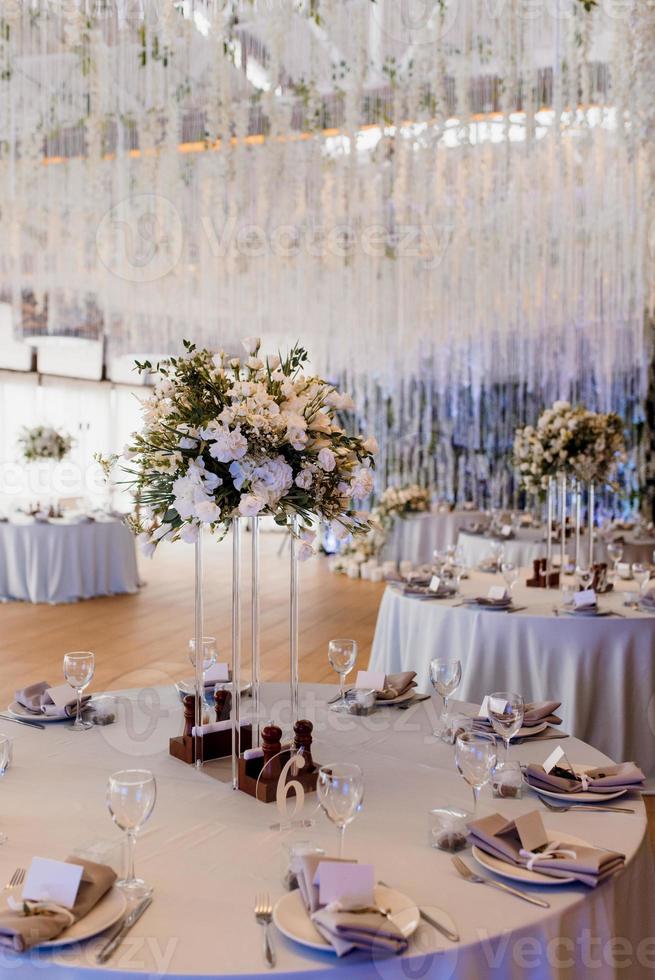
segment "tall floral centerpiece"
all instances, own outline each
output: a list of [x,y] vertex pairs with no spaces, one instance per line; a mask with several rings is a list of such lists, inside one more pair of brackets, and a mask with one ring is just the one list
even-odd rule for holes
[[32,465],[30,475],[30,488],[42,505],[43,497],[47,498],[50,505],[56,504],[56,497],[54,491],[54,479],[56,467],[69,455],[73,445],[73,440],[71,436],[45,424],[32,427],[23,427],[19,434],[17,442],[22,457],[25,462]]
[[[339,411],[353,409],[352,400],[326,381],[307,371],[308,353],[297,344],[283,358],[278,354],[262,356],[260,338],[244,339],[245,356],[235,357],[222,351],[214,353],[185,341],[185,353],[153,366],[150,362],[136,363],[140,372],[155,372],[157,379],[152,395],[143,402],[144,426],[131,437],[120,464],[139,504],[129,519],[145,553],[152,553],[162,540],[182,540],[196,545],[196,637],[202,637],[202,528],[222,534],[233,529],[233,689],[238,733],[240,658],[240,530],[243,517],[253,519],[252,658],[255,713],[259,710],[259,544],[259,517],[268,515],[291,532],[290,643],[291,706],[292,720],[298,719],[298,595],[296,562],[312,556],[318,521],[328,522],[337,539],[366,533],[369,525],[355,511],[356,502],[366,499],[372,491],[375,440],[347,434],[338,417]],[[197,702],[201,693],[202,674],[197,671]],[[118,461],[115,457],[102,461],[108,469]]]
[[592,412],[581,406],[573,407],[568,401],[557,401],[539,417],[536,426],[526,426],[517,430],[514,445],[514,462],[526,491],[538,494],[548,493],[548,560],[552,558],[553,491],[556,481],[560,486],[560,508],[562,560],[565,552],[566,492],[567,480],[573,481],[576,524],[576,564],[580,559],[581,501],[583,484],[587,486],[589,525],[589,565],[593,564],[594,530],[594,484],[610,484],[616,465],[626,458],[622,419],[614,413],[605,414]]

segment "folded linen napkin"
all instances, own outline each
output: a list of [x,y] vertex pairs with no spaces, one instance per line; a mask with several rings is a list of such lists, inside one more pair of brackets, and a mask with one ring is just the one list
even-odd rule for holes
[[84,869],[74,907],[70,910],[46,905],[39,912],[39,903],[27,903],[33,910],[32,914],[6,909],[0,910],[0,948],[9,948],[20,953],[55,938],[67,928],[90,912],[116,881],[116,874],[109,866],[69,856],[67,863],[81,865]]
[[510,596],[507,596],[501,599],[494,599],[487,597],[474,597],[473,599],[469,600],[467,604],[483,607],[504,608],[509,608],[512,600]]
[[[540,702],[530,702],[525,705],[524,718],[522,727],[527,728],[536,727],[545,722],[551,725],[558,725],[562,723],[562,719],[554,713],[561,703],[557,701],[542,701]],[[477,717],[474,721],[474,727],[484,727],[491,728],[491,721],[486,717]]]
[[[43,681],[28,686],[15,692],[15,700],[29,711],[37,715],[41,714],[55,718],[62,718],[73,717],[76,712],[76,698],[73,694],[71,702],[63,707],[56,706],[48,692],[51,686],[48,682]],[[92,696],[88,695],[82,698],[82,706],[87,705]]]
[[[417,686],[415,679],[416,675],[416,671],[405,671],[386,675],[384,689],[376,692],[376,700],[382,701],[393,700],[401,696]],[[328,703],[333,703],[341,699],[341,694],[337,693]],[[348,688],[345,693],[349,696],[355,688]]]
[[402,952],[408,947],[408,942],[393,921],[375,909],[357,910],[341,910],[332,906],[320,906],[319,887],[314,881],[317,868],[322,861],[339,861],[344,860],[315,854],[301,855],[297,879],[300,894],[310,917],[317,930],[335,950],[340,958],[355,949],[396,953]]
[[515,822],[497,813],[468,823],[471,843],[487,853],[512,865],[526,867],[551,877],[573,877],[589,887],[594,887],[622,868],[626,859],[623,854],[584,844],[570,844],[553,841],[541,852],[531,852],[524,850]]
[[557,774],[552,772],[546,773],[542,765],[530,764],[526,770],[526,779],[530,785],[537,789],[551,790],[556,792],[571,793],[586,791],[593,793],[602,793],[634,788],[643,782],[645,777],[640,768],[633,761],[620,764],[586,770],[583,778],[566,777],[558,773],[565,771],[559,769]]

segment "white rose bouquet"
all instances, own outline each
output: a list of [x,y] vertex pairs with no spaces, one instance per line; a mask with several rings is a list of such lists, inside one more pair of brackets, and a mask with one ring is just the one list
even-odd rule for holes
[[569,476],[585,482],[605,483],[610,480],[614,466],[626,456],[622,421],[615,413],[603,414],[591,412],[583,407],[572,407],[567,401],[559,401],[541,414],[536,426],[527,426],[516,431],[514,446],[514,464],[519,472],[523,485],[529,492],[538,493],[546,489],[550,477]]
[[430,508],[430,495],[428,490],[417,485],[413,484],[403,487],[388,487],[382,494],[375,510],[381,521],[391,523],[394,518],[416,513],[427,512]]
[[60,433],[52,427],[46,426],[38,426],[31,428],[24,427],[19,435],[18,442],[24,459],[30,463],[42,459],[50,459],[60,462],[69,454],[73,444],[73,439],[68,435]]
[[[338,539],[368,531],[368,525],[355,514],[353,502],[366,498],[372,492],[375,440],[348,435],[337,419],[337,411],[355,408],[351,399],[317,376],[304,374],[308,353],[297,344],[282,361],[279,355],[260,357],[260,338],[244,339],[246,358],[233,358],[222,352],[215,354],[185,341],[185,355],[168,359],[154,367],[148,362],[136,364],[140,371],[156,371],[159,377],[152,396],[143,402],[144,428],[133,435],[123,455],[123,467],[140,506],[130,521],[146,553],[152,553],[160,540],[196,541],[201,526],[225,532],[236,516],[272,515],[278,524],[291,527],[295,516],[300,518],[300,560],[312,555],[316,520],[327,520]],[[99,459],[108,473],[118,458]]]

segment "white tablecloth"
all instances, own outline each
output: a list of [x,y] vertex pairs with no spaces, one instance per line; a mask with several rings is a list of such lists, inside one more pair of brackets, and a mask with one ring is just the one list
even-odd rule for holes
[[0,523],[0,598],[40,603],[64,603],[104,595],[136,592],[139,584],[134,538],[130,530],[117,519],[76,524],[34,523],[24,524]]
[[[387,587],[379,612],[369,668],[387,672],[416,668],[422,689],[429,690],[429,661],[435,657],[459,657],[464,672],[459,697],[480,703],[483,696],[496,690],[515,690],[530,699],[562,698],[563,729],[588,742],[618,761],[636,760],[649,776],[655,776],[655,617],[624,608],[621,592],[600,597],[600,604],[621,614],[593,619],[554,614],[553,608],[562,604],[558,590],[529,589],[517,584],[514,594],[515,606],[529,608],[512,613],[474,610],[441,600],[424,601],[403,597]],[[475,573],[461,585],[463,593],[486,596],[490,584],[503,583],[499,576]]]
[[459,532],[464,527],[481,520],[485,517],[484,513],[476,511],[454,511],[418,514],[396,519],[389,538],[383,550],[382,556],[383,560],[410,560],[416,565],[431,563],[435,550],[445,550],[448,546],[456,544]]
[[[157,775],[158,797],[155,811],[137,844],[137,869],[154,887],[154,902],[118,952],[103,969],[95,966],[93,944],[52,955],[0,955],[0,976],[32,980],[103,980],[164,975],[168,978],[292,976],[317,979],[332,970],[340,979],[381,980],[421,976],[434,980],[480,980],[484,978],[560,980],[590,976],[603,980],[619,976],[639,980],[652,976],[639,943],[655,929],[655,884],[643,805],[634,799],[635,815],[542,812],[546,826],[625,853],[629,861],[623,873],[592,892],[579,885],[536,889],[552,903],[548,912],[460,879],[447,855],[427,846],[427,810],[445,803],[470,807],[470,791],[454,768],[452,747],[437,743],[429,733],[434,719],[430,701],[404,713],[388,708],[366,718],[343,718],[325,710],[325,699],[335,688],[318,685],[302,689],[302,711],[317,724],[313,755],[319,763],[348,759],[363,766],[366,788],[363,810],[346,832],[346,855],[375,863],[376,875],[409,895],[428,911],[435,906],[449,911],[462,937],[455,947],[422,922],[405,957],[371,961],[360,955],[337,962],[332,954],[307,951],[273,930],[278,967],[267,971],[262,959],[260,930],[251,914],[255,894],[267,891],[275,902],[282,894],[282,848],[287,837],[271,828],[276,810],[230,788],[226,762],[210,763],[201,774],[167,755],[167,737],[180,731],[181,709],[172,691],[129,692],[116,725],[75,735],[59,724],[46,732],[21,729],[0,720],[0,731],[16,736],[15,763],[3,780],[1,829],[10,838],[0,849],[0,881],[6,881],[17,866],[26,867],[34,854],[63,858],[74,848],[113,855],[120,837],[104,807],[107,774],[122,767],[148,767]],[[540,742],[511,749],[520,760],[541,760],[554,744],[562,744],[573,761],[597,764],[606,761],[599,753],[571,739],[564,742]],[[493,801],[488,788],[481,793],[481,811],[515,815],[540,806],[531,792],[521,801]],[[313,827],[295,833],[335,854],[336,830],[319,811]],[[614,972],[603,950],[614,936],[622,939],[621,957],[632,964],[628,971]],[[265,687],[264,699],[274,717],[289,692],[279,684]],[[584,948],[588,944],[600,967],[586,971]],[[307,809],[314,810],[317,798],[310,796]]]
[[542,531],[520,530],[516,532],[515,537],[504,539],[491,538],[481,534],[474,534],[464,531],[460,531],[457,542],[458,548],[461,549],[464,564],[469,567],[474,568],[484,559],[490,556],[493,544],[497,543],[502,544],[504,559],[521,567],[531,567],[534,559],[546,556],[546,544],[542,539]]

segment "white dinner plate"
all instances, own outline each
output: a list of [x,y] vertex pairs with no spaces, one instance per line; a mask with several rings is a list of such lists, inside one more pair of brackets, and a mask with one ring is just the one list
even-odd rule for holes
[[[525,778],[526,783],[534,792],[547,797],[572,803],[600,803],[620,797],[627,793],[626,789],[606,793],[590,792],[561,793],[532,786]],[[578,774],[585,772],[597,767],[573,765],[573,770]]]
[[411,699],[421,693],[414,687],[395,698],[391,699],[376,699],[376,706],[391,706],[399,704]]
[[613,611],[608,609],[588,608],[589,609],[582,608],[577,610],[570,608],[562,607],[560,611],[564,615],[583,618],[586,617],[593,618],[597,618],[611,615]]
[[67,716],[63,718],[50,716],[42,713],[37,713],[30,711],[18,703],[14,701],[7,708],[7,713],[18,719],[22,719],[45,723],[57,723],[75,720]]
[[[471,848],[473,856],[484,868],[512,881],[528,884],[533,884],[555,886],[576,881],[575,877],[571,876],[559,877],[554,877],[535,871],[531,871],[524,867],[515,866],[485,852],[475,845]],[[548,830],[549,841],[558,842],[565,846],[568,844],[589,846],[588,843],[579,838],[569,835],[555,834]]]
[[464,605],[468,608],[484,611],[497,612],[508,612],[512,610],[513,606],[511,603],[506,605],[491,605],[481,604],[472,600],[470,601],[465,601]]
[[126,913],[127,901],[122,891],[114,885],[87,915],[67,929],[56,938],[40,945],[39,949],[48,949],[61,947],[86,940],[98,935],[112,926]]
[[[313,925],[304,905],[300,893],[297,889],[282,897],[275,905],[273,911],[273,920],[278,929],[288,938],[310,948],[322,951],[334,952],[334,948],[323,938]],[[390,918],[406,938],[412,935],[420,923],[420,915],[419,910],[413,901],[403,893],[377,884],[374,889],[375,902],[382,908],[390,910]]]
[[[513,739],[520,739],[529,738],[537,735],[546,730],[548,726],[548,722],[543,722],[533,726],[528,727],[526,726],[522,727],[513,737]],[[493,734],[493,730],[491,725],[479,729],[479,731],[486,733]]]

